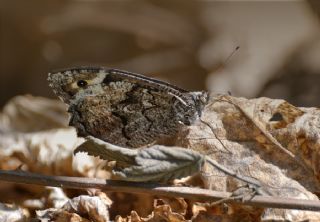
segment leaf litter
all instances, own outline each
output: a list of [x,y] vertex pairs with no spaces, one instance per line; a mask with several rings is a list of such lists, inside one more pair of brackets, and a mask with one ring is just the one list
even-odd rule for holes
[[[74,129],[67,126],[67,118],[64,105],[58,101],[38,97],[26,96],[16,97],[7,104],[0,115],[0,169],[18,169],[52,175],[85,176],[109,179],[114,177],[136,181],[138,171],[145,175],[139,181],[154,179],[153,175],[159,174],[157,169],[161,169],[165,172],[170,171],[171,175],[164,173],[159,178],[176,186],[180,184],[196,186],[219,191],[234,191],[244,183],[217,170],[199,156],[208,157],[240,175],[253,178],[264,184],[264,188],[281,197],[285,197],[318,200],[319,186],[320,112],[319,108],[298,108],[282,100],[264,98],[250,99],[238,98],[222,95],[214,95],[204,111],[201,122],[186,128],[177,135],[174,142],[173,152],[163,155],[164,146],[154,145],[137,155],[138,150],[130,150],[124,155],[109,156],[105,153],[91,153],[101,158],[89,156],[81,152],[73,157],[73,151],[78,147],[77,151],[93,152],[88,145],[93,142],[103,145],[92,138],[85,140],[77,137]],[[74,192],[58,188],[44,190],[28,185],[0,184],[4,194],[1,198],[2,203],[8,202],[10,195],[24,190],[24,195],[14,195],[15,206],[7,205],[20,210],[11,212],[24,218],[36,217],[42,221],[108,221],[112,218],[116,221],[212,221],[220,220],[235,221],[240,217],[247,221],[264,221],[277,220],[300,221],[304,220],[315,221],[320,220],[320,214],[316,212],[252,207],[237,204],[223,203],[216,205],[189,201],[181,205],[174,204],[175,197],[169,201],[164,198],[131,194],[94,192],[88,190],[86,194]],[[202,181],[197,184],[188,182],[199,175]],[[106,170],[105,166],[116,159],[116,165]],[[1,208],[1,215],[8,215],[8,208]],[[150,167],[148,173],[143,170],[144,163]],[[279,148],[279,144],[289,151],[285,153]],[[183,171],[175,174],[173,168]],[[154,197],[154,203],[147,206],[143,203],[151,203]],[[45,190],[53,195],[43,195]],[[183,176],[188,179],[177,180]],[[299,158],[292,158],[290,153]],[[195,157],[189,154],[196,153]],[[184,171],[183,166],[189,169]]]

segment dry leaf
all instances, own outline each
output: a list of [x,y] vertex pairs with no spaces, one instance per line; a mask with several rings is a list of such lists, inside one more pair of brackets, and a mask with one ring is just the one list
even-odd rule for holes
[[36,211],[37,217],[41,222],[47,222],[51,221],[60,222],[89,222],[91,221],[87,219],[82,217],[75,213],[71,213],[62,209],[49,208],[49,209],[41,211]]
[[[227,168],[236,172],[240,175],[254,178],[260,181],[268,191],[278,196],[302,199],[318,200],[317,196],[312,193],[319,191],[319,181],[311,166],[315,164],[318,157],[320,129],[320,110],[314,109],[297,108],[281,100],[262,98],[250,100],[228,96],[213,97],[203,112],[202,120],[205,124],[201,122],[188,128],[181,132],[175,145],[186,147],[190,148],[208,156]],[[203,177],[206,188],[223,191],[232,191],[244,184],[224,174],[209,166],[205,166]],[[317,217],[320,221],[320,213],[305,211],[284,210],[272,211],[268,209],[262,214],[257,210],[255,217],[274,219],[297,221]],[[302,148],[297,141],[302,132],[309,135],[307,139],[312,156],[308,161],[303,154]],[[304,164],[299,163],[279,148],[279,145],[287,149],[301,160]],[[283,122],[275,125],[277,121]],[[281,119],[277,113],[281,113]],[[275,145],[274,141],[280,143]],[[281,125],[286,128],[279,128]],[[308,167],[307,171],[304,166]]]
[[55,221],[59,219],[61,221],[86,221],[109,222],[109,208],[111,204],[109,199],[100,195],[98,196],[92,196],[82,195],[72,199],[65,203],[63,207],[59,209],[53,208],[41,211],[37,211],[38,219],[42,220]]
[[23,210],[17,206],[0,203],[0,221],[9,222],[13,221],[18,222],[22,222],[26,220],[26,216]]
[[18,96],[9,101],[0,114],[0,168],[10,170],[15,169],[21,166],[25,170],[47,174],[56,175],[76,175],[93,176],[97,175],[97,165],[101,162],[97,158],[89,157],[86,155],[80,155],[73,158],[73,150],[85,140],[77,137],[75,129],[67,126],[68,124],[66,109],[65,105],[61,101],[38,97],[26,96]]
[[180,214],[184,216],[186,216],[188,205],[186,201],[182,198],[167,198],[163,197],[160,199],[155,200],[154,205],[155,206],[161,205],[162,204],[169,205],[173,212],[179,213]]
[[[195,163],[198,171],[198,162],[193,162],[188,153],[192,150],[207,156],[241,175],[254,178],[262,182],[268,190],[278,196],[315,200],[319,199],[312,193],[319,191],[320,110],[316,108],[301,108],[295,107],[282,100],[263,98],[249,100],[242,98],[223,96],[213,97],[203,113],[202,122],[186,128],[178,134],[174,146],[190,148],[181,150],[172,156],[185,159],[187,164]],[[11,103],[0,116],[0,157],[2,169],[13,169],[23,163],[25,168],[33,171],[54,174],[75,175],[72,167],[83,175],[95,176],[100,174],[96,167],[99,161],[79,155],[73,160],[72,151],[83,140],[76,137],[74,129],[54,127],[60,127],[65,114],[58,120],[50,120],[60,113],[63,107],[42,116],[35,110],[44,110],[54,105],[55,101],[29,96],[23,101],[24,97],[20,97]],[[227,204],[227,214],[223,213],[224,208],[207,208],[200,210],[193,217],[194,221],[210,221],[219,220],[230,221],[240,216],[251,221],[285,220],[298,221],[310,219],[316,221],[320,219],[319,213],[308,211],[299,211],[280,209],[265,209],[259,210],[235,204]],[[160,161],[162,155],[172,154],[163,151],[172,149],[159,146],[149,147],[150,152],[141,152],[138,159],[136,151],[117,152],[100,154],[108,159],[112,155],[116,156],[124,169],[130,169],[130,165],[143,166],[146,159]],[[204,186],[211,189],[226,191],[232,191],[243,183],[218,171],[205,163],[203,178]],[[132,212],[130,217],[122,220],[141,221],[173,220],[184,221],[183,205],[178,214],[175,206],[174,214],[170,205],[165,204],[157,207],[149,217],[142,217]],[[54,218],[58,221],[86,221],[80,214],[72,213],[62,209],[50,209],[43,214],[50,218]],[[79,198],[76,202],[95,217],[101,219],[100,215],[93,212],[93,203],[89,201],[82,203]],[[291,158],[281,147],[289,150],[297,159]],[[16,110],[9,115],[6,110]],[[192,170],[182,176],[191,174],[196,170]],[[119,199],[114,195],[115,205]],[[188,154],[179,156],[179,152]],[[132,210],[140,207],[135,205]],[[143,175],[148,171],[141,171]],[[296,162],[301,160],[303,164]],[[24,132],[30,130],[34,132]]]
[[165,220],[165,221],[178,222],[183,222],[187,221],[184,217],[184,216],[178,213],[172,212],[172,210],[170,206],[168,205],[159,205],[161,206],[156,206],[153,213],[151,218],[150,221],[160,221],[158,222]]
[[92,137],[86,137],[87,141],[79,146],[74,152],[86,152],[90,155],[98,156],[106,160],[113,160],[118,162],[122,168],[113,168],[113,174],[123,180],[134,181],[167,181],[192,175],[200,171],[204,161],[204,157],[191,150],[175,147],[168,147],[157,145],[143,149],[136,150],[119,147],[105,142],[99,139]]
[[138,215],[136,211],[132,211],[130,216],[126,218],[122,218],[122,217],[118,215],[115,220],[117,222],[161,222],[165,221],[172,222],[184,222],[189,221],[184,218],[184,216],[178,213],[172,212],[172,210],[170,206],[166,204],[160,204],[162,205],[157,205],[154,207],[154,211],[147,217],[143,218]]
[[33,132],[42,131],[59,128],[64,128],[68,126],[68,116],[66,112],[66,106],[63,102],[56,100],[40,97],[34,97],[30,95],[23,96],[17,96],[13,98],[4,106],[1,114],[0,115],[0,133],[9,132]]
[[111,204],[112,203],[105,200],[107,199],[96,196],[90,197],[92,196],[81,195],[70,200],[61,208],[69,212],[73,212],[78,214],[81,215],[88,215],[88,219],[93,220],[99,222],[105,222],[109,221],[109,208]]
[[50,191],[50,192],[47,199],[47,204],[53,207],[54,208],[61,208],[69,199],[66,195],[62,188],[52,187],[47,187],[48,191]]
[[77,138],[75,130],[71,128],[65,128],[67,129],[52,130],[33,133],[22,133],[0,134],[0,159],[4,160],[0,163],[9,167],[9,164],[5,160],[9,161],[8,156],[18,160],[20,164],[23,164],[25,168],[30,171],[56,175],[73,175],[72,166],[72,154],[75,147],[84,140]]
[[116,215],[115,222],[144,222],[148,220],[146,219],[144,219],[140,217],[136,211],[131,211],[130,217],[129,215],[127,218],[122,218],[122,217],[118,215],[117,217]]

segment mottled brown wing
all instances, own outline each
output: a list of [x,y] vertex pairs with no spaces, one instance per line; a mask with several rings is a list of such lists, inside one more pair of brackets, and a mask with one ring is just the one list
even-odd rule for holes
[[151,143],[162,138],[171,136],[175,134],[181,125],[176,116],[173,106],[174,97],[157,93],[151,90],[146,91],[141,88],[137,88],[133,91],[128,91],[125,100],[115,100],[110,103],[112,93],[95,97],[86,97],[70,110],[72,117],[70,121],[70,125],[75,126],[78,130],[79,136],[84,136],[91,135],[101,139],[110,143],[126,147],[140,147]]
[[[163,139],[174,136],[183,124],[191,124],[199,115],[198,99],[190,92],[164,82],[137,74],[119,70],[100,68],[76,68],[58,72],[59,76],[57,82],[68,82],[67,86],[54,87],[56,94],[67,99],[62,98],[70,104],[69,111],[71,114],[70,125],[76,127],[80,137],[90,135],[108,142],[121,146],[134,148],[144,146]],[[72,88],[74,83],[83,79],[95,84],[89,84],[80,90],[74,89],[67,92],[63,90]],[[62,80],[65,76],[69,76],[67,80]],[[50,79],[55,79],[52,73]]]

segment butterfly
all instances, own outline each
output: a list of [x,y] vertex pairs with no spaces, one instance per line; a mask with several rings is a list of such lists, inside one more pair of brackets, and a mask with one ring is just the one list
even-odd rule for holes
[[71,115],[69,125],[76,127],[79,136],[84,137],[90,135],[110,143],[124,147],[133,148],[143,147],[173,137],[184,126],[193,124],[200,118],[202,110],[208,101],[208,92],[191,92],[157,79],[147,77],[143,75],[121,70],[98,67],[78,67],[53,72],[48,75],[49,85],[57,96],[69,106],[68,111]]

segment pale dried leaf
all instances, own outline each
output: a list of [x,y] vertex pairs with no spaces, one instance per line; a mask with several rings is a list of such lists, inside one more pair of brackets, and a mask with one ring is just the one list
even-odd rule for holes
[[[33,97],[29,96],[19,96],[14,98],[6,104],[1,114],[0,112],[0,169],[15,169],[22,166],[24,170],[48,174],[77,175],[82,175],[89,176],[100,175],[97,171],[97,165],[101,162],[97,158],[89,157],[86,155],[80,155],[74,158],[72,153],[75,148],[85,140],[77,137],[75,129],[67,126],[67,118],[66,107],[61,101],[37,97]],[[101,170],[98,172],[105,172]]]
[[319,220],[319,213],[317,212],[308,211],[294,210],[285,210],[273,208],[266,208],[261,218],[262,221],[277,221],[275,220],[282,221],[295,221],[293,222],[299,221],[318,222]]
[[21,208],[17,207],[17,206],[0,203],[0,221],[9,222],[13,221],[16,222],[22,222],[26,220],[26,216]]
[[184,216],[186,216],[187,211],[188,207],[188,205],[186,201],[182,198],[169,198],[163,197],[160,199],[156,199],[154,202],[154,206],[165,205],[169,205],[172,211],[180,214]]
[[99,139],[95,138],[91,136],[87,136],[85,142],[75,149],[74,153],[82,152],[86,152],[90,155],[91,155],[99,157],[104,160],[114,160],[124,164],[132,165],[135,164],[135,156],[137,156],[138,152],[137,150],[130,149],[124,148],[110,144]]
[[140,217],[136,211],[131,211],[130,217],[129,215],[127,218],[123,218],[119,215],[116,216],[115,221],[116,222],[145,222],[149,220]]
[[124,180],[135,181],[167,181],[192,175],[199,172],[203,164],[204,160],[203,156],[191,150],[175,147],[168,147],[157,145],[143,149],[135,150],[119,147],[105,142],[96,138],[91,137],[87,137],[87,141],[77,148],[75,152],[85,151],[92,155],[98,156],[108,160],[114,160],[120,162],[121,166],[127,166],[124,168],[114,168],[113,171],[114,175],[119,177]]
[[36,211],[37,219],[41,221],[42,222],[48,222],[52,221],[59,222],[90,222],[90,220],[86,219],[75,213],[71,213],[65,210],[61,209],[50,208],[45,210],[40,211]]
[[104,222],[109,221],[109,208],[111,203],[107,197],[102,195],[96,196],[92,196],[82,195],[72,199],[65,203],[63,207],[59,209],[55,208],[51,208],[41,211],[37,211],[37,218],[43,221],[91,221]]
[[66,112],[66,106],[62,101],[56,100],[40,97],[35,97],[28,95],[23,96],[17,96],[10,100],[4,107],[0,116],[0,133],[7,132],[31,132],[47,130],[51,129],[67,127],[68,123],[68,116]]
[[77,153],[77,154],[73,156],[72,165],[72,167],[73,171],[78,173],[81,175],[88,177],[92,177],[103,178],[107,179],[111,177],[111,173],[103,169],[104,163],[103,164],[104,161],[96,157],[90,156],[86,153]]
[[117,175],[126,180],[135,181],[168,181],[181,178],[188,176],[193,175],[199,172],[204,162],[204,157],[201,155],[191,150],[175,147],[155,146],[146,149],[140,150],[136,158],[136,165],[127,168],[122,170],[114,170],[115,175]]
[[105,222],[109,221],[109,208],[111,203],[104,198],[105,197],[97,196],[93,196],[81,195],[70,200],[64,205],[62,209],[72,213],[76,213],[80,215],[88,215],[88,219],[91,220],[99,222]]
[[45,194],[43,195],[42,195],[40,199],[28,199],[23,202],[23,206],[28,208],[37,209],[42,209],[50,207],[58,209],[62,207],[69,199],[65,193],[62,188],[52,187],[46,187],[46,192],[42,192]]
[[[202,119],[207,125],[200,122],[181,131],[175,142],[175,146],[186,147],[208,156],[231,170],[248,177],[253,177],[264,183],[269,190],[279,196],[315,200],[319,199],[311,192],[319,191],[320,110],[316,108],[297,108],[282,100],[263,98],[249,100],[242,98],[229,97],[229,102],[225,100],[226,96],[221,97],[213,97],[203,113]],[[51,119],[51,114],[44,117],[39,116],[37,112],[25,111],[31,119],[24,119],[22,107],[29,108],[25,106],[19,106],[20,111],[15,114],[4,118],[2,113],[0,119],[0,154],[1,166],[11,169],[24,163],[29,170],[38,172],[69,175],[75,173],[70,171],[72,158],[72,149],[82,141],[77,138],[74,130],[62,129],[42,131],[31,133],[21,133],[25,130],[38,130],[47,129],[46,126],[26,126],[30,124],[36,124],[42,120],[50,126],[50,122],[44,119]],[[239,215],[250,215],[265,221],[272,219],[298,221],[310,219],[316,221],[320,219],[319,213],[315,212],[278,209],[264,209],[264,211],[254,211],[248,212],[245,207],[232,205],[229,204],[229,209],[237,209],[228,216],[219,219],[233,218]],[[139,163],[143,165],[146,159],[153,158],[161,162],[163,156],[169,154],[156,147],[162,146],[154,146],[147,149],[154,149],[155,155],[143,151],[138,156],[138,150],[116,151],[111,149],[112,153],[99,153],[99,149],[92,151],[106,159],[113,157],[118,158],[125,170],[129,170],[132,163],[139,169]],[[232,191],[242,183],[209,166],[205,166],[206,173],[203,177],[206,188],[221,190]],[[275,141],[301,159],[310,170],[306,171],[303,167],[279,149]],[[85,220],[78,215],[64,211],[64,214],[55,213],[62,220],[66,218],[76,218]],[[87,169],[81,160],[76,160],[84,166],[81,172],[93,176],[94,160]],[[13,116],[21,121],[22,126],[12,124],[14,120]],[[36,100],[25,99],[29,104]],[[218,214],[213,214],[210,219],[216,218]],[[156,164],[157,162],[151,159],[150,164]],[[52,106],[41,102],[47,108]],[[104,146],[98,143],[100,148]],[[210,218],[210,214],[205,215]]]
[[[7,159],[10,157],[14,157],[19,159],[20,163],[25,165],[29,171],[53,174],[59,174],[72,175],[72,152],[75,147],[83,141],[83,139],[77,137],[74,129],[70,128],[65,128],[67,129],[52,130],[33,133],[26,133],[4,134],[0,135],[0,158]],[[0,163],[4,164],[5,162]]]
[[22,206],[29,209],[43,209],[45,206],[45,201],[40,199],[28,199],[24,201],[23,200]]
[[[320,109],[313,109],[297,108],[282,100],[263,98],[249,100],[244,98],[239,98],[228,96],[213,97],[205,109],[201,118],[206,124],[200,122],[181,131],[175,145],[187,147],[206,155],[220,164],[240,175],[254,178],[265,184],[264,188],[277,196],[303,199],[318,200],[317,196],[312,193],[320,190],[319,182],[316,169],[320,165],[316,163],[319,158],[320,136]],[[203,171],[207,172],[203,176],[205,187],[211,189],[231,192],[243,184],[233,178],[225,175],[216,169],[206,165]],[[297,221],[307,219],[306,215],[320,220],[320,213],[314,212],[288,210],[282,209],[277,211],[265,211],[263,219],[277,219]],[[280,149],[275,141],[298,157],[304,163],[301,164]],[[256,217],[262,217],[261,212],[255,211]],[[282,118],[277,118],[277,113],[281,113]],[[306,165],[309,169],[308,171],[301,165]],[[300,144],[307,144],[305,148]],[[244,208],[242,213],[247,214]],[[303,138],[299,141],[301,134]]]
[[47,199],[47,204],[49,204],[54,208],[61,208],[69,199],[66,195],[62,188],[52,187],[47,187],[47,190],[50,192]]
[[160,221],[158,222],[165,220],[165,221],[178,222],[184,222],[188,221],[184,218],[184,216],[178,213],[172,212],[172,210],[170,206],[168,205],[159,205],[161,206],[156,206],[149,221]]
[[[219,222],[221,221],[226,222],[230,222],[234,221],[232,215],[228,215],[230,212],[229,208],[225,205],[220,206],[218,205],[210,207],[204,206],[194,205],[192,208],[193,215],[192,220],[192,222]],[[244,221],[253,221],[251,220],[245,220],[241,214],[241,219]],[[239,216],[235,216],[236,219]]]
[[139,216],[137,212],[132,210],[130,216],[127,216],[127,218],[122,218],[120,215],[116,216],[115,221],[118,222],[161,222],[165,221],[174,222],[184,222],[189,221],[184,218],[184,216],[179,213],[173,212],[170,206],[165,204],[160,205],[156,206],[155,207],[152,213],[146,217],[143,218]]

